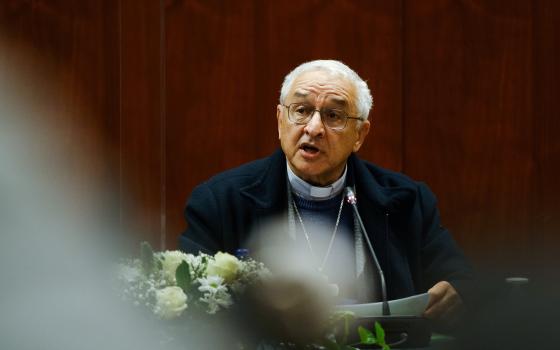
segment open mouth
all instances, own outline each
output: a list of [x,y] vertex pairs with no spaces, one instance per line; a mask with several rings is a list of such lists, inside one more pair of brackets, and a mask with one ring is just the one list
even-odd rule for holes
[[316,147],[312,145],[308,144],[303,144],[299,147],[305,152],[311,154],[315,154],[319,152],[319,149]]

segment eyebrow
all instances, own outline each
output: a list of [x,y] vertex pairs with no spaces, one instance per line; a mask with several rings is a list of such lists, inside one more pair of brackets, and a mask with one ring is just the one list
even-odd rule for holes
[[327,100],[328,103],[332,103],[331,102],[340,106],[345,107],[349,105],[347,101],[345,99],[334,96],[330,96]]

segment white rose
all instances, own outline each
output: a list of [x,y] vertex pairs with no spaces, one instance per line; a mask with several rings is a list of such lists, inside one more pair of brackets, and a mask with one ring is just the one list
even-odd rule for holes
[[179,317],[182,313],[187,307],[187,296],[180,287],[174,286],[170,286],[156,291],[156,303],[154,311],[157,315],[164,319],[171,319]]
[[230,283],[236,278],[241,267],[241,262],[235,257],[227,253],[218,252],[210,262],[209,260],[206,272],[209,276],[213,275],[222,277],[226,283]]
[[176,279],[175,276],[177,267],[181,264],[182,261],[188,261],[188,255],[180,251],[167,251],[160,253],[160,255],[162,264],[162,268],[165,276],[168,281],[175,283]]

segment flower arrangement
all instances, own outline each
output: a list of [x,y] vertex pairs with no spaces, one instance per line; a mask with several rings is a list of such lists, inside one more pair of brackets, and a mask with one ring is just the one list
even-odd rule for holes
[[180,318],[190,306],[202,310],[209,314],[215,314],[221,310],[229,308],[233,303],[235,298],[241,295],[248,286],[270,273],[263,264],[250,259],[239,259],[227,253],[219,252],[213,256],[202,253],[198,255],[187,254],[180,251],[172,251],[154,252],[148,243],[141,243],[141,258],[126,260],[119,265],[118,278],[124,285],[122,294],[125,299],[131,301],[136,305],[143,305],[160,318],[168,320]]
[[[219,252],[212,256],[201,253],[197,255],[187,254],[180,251],[172,251],[154,252],[148,242],[142,242],[140,258],[125,259],[118,267],[118,278],[124,285],[122,292],[123,299],[131,301],[135,305],[146,307],[151,313],[164,320],[182,319],[190,308],[213,315],[232,306],[236,298],[240,297],[249,286],[263,278],[270,277],[270,271],[261,263],[249,258],[239,259],[227,253]],[[358,350],[352,345],[348,345],[351,323],[354,319],[354,314],[347,312],[337,312],[331,316],[325,337],[312,344],[305,345],[303,349],[316,350],[320,349],[345,350]],[[383,329],[376,321],[374,333],[360,326],[358,331],[361,344],[376,345],[385,350],[389,349],[386,343]],[[302,348],[289,343],[281,343],[276,349]]]

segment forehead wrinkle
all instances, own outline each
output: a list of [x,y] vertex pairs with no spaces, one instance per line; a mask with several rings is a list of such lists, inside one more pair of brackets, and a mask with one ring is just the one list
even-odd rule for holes
[[298,97],[305,98],[309,96],[310,94],[310,93],[304,90],[296,90],[293,95],[293,97]]
[[347,103],[350,93],[342,89],[337,87],[329,88],[322,88],[318,89],[312,86],[298,87],[291,96],[294,97],[306,98],[311,95],[315,95],[321,99],[326,99],[331,100],[336,103]]
[[308,99],[311,95],[315,95],[315,101],[319,106],[331,101],[334,103],[342,106],[349,107],[354,111],[355,87],[347,80],[342,78],[329,76],[327,81],[322,79],[326,76],[307,75],[309,73],[305,73],[301,76],[297,77],[292,85],[291,91],[292,89],[291,97],[296,97]]
[[[316,95],[313,93],[306,93],[308,92],[302,93],[296,91],[293,96],[296,100],[301,99],[311,104],[315,104],[321,107],[325,107],[325,105],[332,107],[339,108],[348,108],[352,103],[345,98],[337,95],[322,94]],[[312,97],[316,96],[316,98]]]

